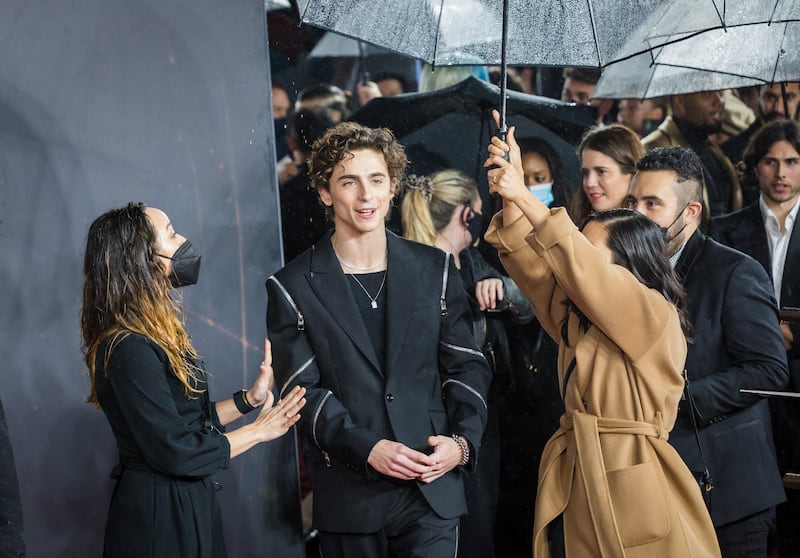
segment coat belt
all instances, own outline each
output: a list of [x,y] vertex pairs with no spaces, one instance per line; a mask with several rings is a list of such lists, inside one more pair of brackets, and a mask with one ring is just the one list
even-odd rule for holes
[[562,415],[561,420],[562,429],[573,432],[576,450],[576,471],[583,483],[594,528],[603,558],[624,558],[625,552],[617,526],[606,475],[606,469],[600,445],[599,433],[613,433],[648,436],[666,440],[668,434],[664,426],[659,412],[654,423],[599,417],[586,413],[577,412],[570,415]]

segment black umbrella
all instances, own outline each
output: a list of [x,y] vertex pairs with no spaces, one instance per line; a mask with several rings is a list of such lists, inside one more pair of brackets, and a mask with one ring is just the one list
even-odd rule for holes
[[[388,127],[394,132],[409,154],[409,173],[426,174],[446,168],[454,168],[475,179],[484,195],[488,190],[482,164],[486,157],[486,147],[496,127],[491,117],[491,110],[497,107],[499,87],[471,77],[451,87],[426,93],[415,93],[374,99],[352,115],[349,119],[371,127]],[[508,95],[507,108],[510,124],[517,127],[516,137],[539,137],[552,145],[561,160],[571,184],[579,184],[578,163],[575,148],[585,130],[594,123],[595,113],[590,107],[567,104],[555,100],[511,91]]]

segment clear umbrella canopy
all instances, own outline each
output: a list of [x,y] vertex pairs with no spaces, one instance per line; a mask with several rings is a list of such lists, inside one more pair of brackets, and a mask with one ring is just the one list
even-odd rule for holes
[[652,52],[610,65],[605,69],[594,94],[595,98],[650,98],[666,95],[726,89],[786,81],[800,81],[800,21],[747,25],[705,32],[652,50]]
[[503,4],[507,2],[509,31],[507,49],[507,63],[512,65],[603,66],[622,57],[631,56],[660,44],[709,29],[760,21],[777,21],[790,18],[799,9],[789,0],[538,0],[534,3],[529,0],[397,0],[378,2],[371,0],[297,0],[301,21],[374,44],[437,66],[484,64],[499,64],[501,60]]
[[387,54],[391,53],[391,51],[354,39],[332,32],[327,32],[321,38],[307,56],[314,58],[328,57],[337,58],[357,58],[367,56]]

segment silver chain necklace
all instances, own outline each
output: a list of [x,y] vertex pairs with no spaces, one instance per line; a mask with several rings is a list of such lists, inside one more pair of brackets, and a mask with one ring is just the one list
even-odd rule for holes
[[368,272],[379,266],[381,264],[387,259],[388,255],[388,244],[387,246],[384,255],[375,263],[367,267],[359,267],[351,264],[345,261],[339,256],[335,243],[332,238],[331,242],[333,249],[335,255],[340,264],[352,270],[364,272]]
[[384,270],[384,275],[382,280],[378,291],[374,297],[370,295],[370,294],[364,286],[357,277],[353,273],[348,275],[353,278],[359,286],[371,301],[371,309],[377,309],[378,307],[377,300],[381,293],[384,287],[386,279],[386,273]]

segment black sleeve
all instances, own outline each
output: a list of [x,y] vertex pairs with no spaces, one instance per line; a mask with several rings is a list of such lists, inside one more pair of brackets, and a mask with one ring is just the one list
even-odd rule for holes
[[484,355],[476,345],[469,324],[469,309],[466,296],[454,264],[450,259],[446,297],[447,314],[442,318],[439,337],[439,366],[445,404],[452,433],[462,435],[468,439],[476,457],[487,418],[487,406],[486,399],[491,376],[490,368]]
[[740,393],[739,389],[783,390],[789,379],[786,355],[780,330],[776,304],[772,292],[772,285],[761,265],[749,258],[742,260],[734,267],[724,288],[724,305],[721,317],[725,347],[728,357],[728,367],[692,381],[691,390],[701,420],[708,422],[749,406],[762,399],[758,396]]
[[367,471],[367,460],[373,448],[381,438],[366,428],[355,423],[348,410],[331,391],[320,386],[320,373],[316,360],[316,356],[310,344],[306,333],[298,325],[298,311],[290,294],[277,278],[267,281],[268,301],[267,320],[268,334],[271,341],[275,379],[281,397],[298,385],[306,387],[306,404],[298,424],[303,432],[309,435],[314,444],[323,452],[361,472]]

